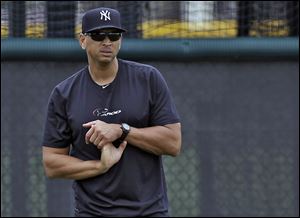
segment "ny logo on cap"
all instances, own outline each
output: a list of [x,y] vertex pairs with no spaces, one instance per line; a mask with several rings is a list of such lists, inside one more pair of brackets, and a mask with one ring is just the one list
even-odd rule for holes
[[101,18],[99,19],[103,20],[104,17],[105,21],[110,20],[111,20],[110,17],[110,13],[107,9],[106,11],[102,10],[103,11],[100,11]]

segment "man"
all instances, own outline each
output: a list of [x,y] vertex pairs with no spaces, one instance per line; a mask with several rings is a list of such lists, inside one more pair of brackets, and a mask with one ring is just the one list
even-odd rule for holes
[[52,92],[49,101],[43,144],[43,162],[47,176],[51,178],[65,178],[75,180],[73,187],[75,194],[75,216],[168,216],[168,203],[166,186],[162,162],[162,155],[168,155],[175,156],[179,154],[181,146],[181,129],[178,115],[165,81],[159,71],[151,66],[116,58],[121,46],[122,34],[125,30],[120,26],[120,15],[118,11],[108,8],[98,8],[86,12],[82,21],[82,33],[79,40],[82,48],[86,50],[89,65],[56,86]]

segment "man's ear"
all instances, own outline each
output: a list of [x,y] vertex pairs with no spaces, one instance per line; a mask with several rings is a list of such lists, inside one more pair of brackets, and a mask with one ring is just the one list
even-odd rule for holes
[[79,42],[82,49],[85,50],[86,47],[85,42],[85,36],[81,33],[80,32]]
[[122,39],[119,44],[119,51],[121,49]]

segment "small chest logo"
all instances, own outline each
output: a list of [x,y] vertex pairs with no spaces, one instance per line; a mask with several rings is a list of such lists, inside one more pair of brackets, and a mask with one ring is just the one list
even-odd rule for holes
[[105,108],[103,109],[97,108],[93,111],[93,115],[98,117],[102,116],[100,117],[107,116],[111,116],[116,115],[122,112],[120,111],[122,110],[111,111],[111,112],[107,110],[109,109]]
[[111,20],[110,17],[110,13],[107,9],[106,11],[102,10],[103,11],[100,11],[101,18],[99,19],[104,20],[102,19],[106,20],[104,21]]

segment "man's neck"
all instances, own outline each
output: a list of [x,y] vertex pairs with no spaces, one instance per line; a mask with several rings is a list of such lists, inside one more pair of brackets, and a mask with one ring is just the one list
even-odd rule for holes
[[107,63],[89,63],[89,71],[92,78],[96,83],[101,84],[105,84],[109,83],[113,81],[117,73],[118,69],[118,62],[116,58],[111,62],[106,64]]

